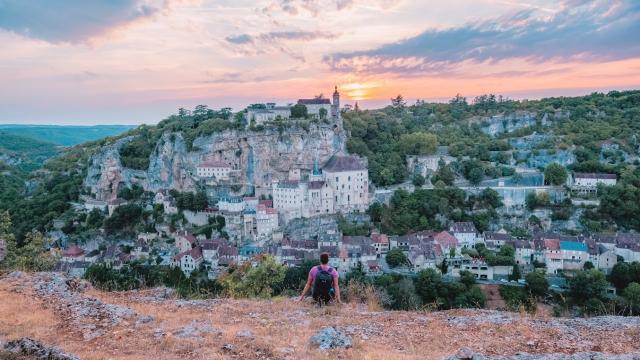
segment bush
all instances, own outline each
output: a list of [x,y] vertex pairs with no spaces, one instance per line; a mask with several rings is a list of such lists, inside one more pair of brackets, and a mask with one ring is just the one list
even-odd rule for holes
[[499,291],[501,296],[505,302],[508,310],[513,311],[518,311],[525,310],[531,313],[535,313],[537,304],[535,299],[526,289],[514,286],[500,285]]
[[532,271],[525,276],[526,288],[530,294],[536,297],[540,297],[545,296],[548,290],[549,286],[548,282],[544,274],[539,271]]
[[286,270],[284,266],[276,262],[274,257],[270,255],[259,255],[256,259],[258,262],[256,266],[252,266],[251,262],[246,262],[232,269],[221,277],[220,281],[225,294],[232,297],[251,297],[269,298],[279,289],[281,289],[285,276]]
[[393,249],[389,251],[388,251],[386,255],[385,259],[388,265],[392,268],[398,267],[401,266],[406,265],[410,262],[409,261],[405,254],[399,249]]

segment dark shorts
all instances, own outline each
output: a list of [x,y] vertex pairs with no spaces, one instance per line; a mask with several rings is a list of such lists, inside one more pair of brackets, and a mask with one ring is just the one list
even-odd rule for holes
[[329,303],[334,297],[335,296],[334,291],[332,288],[329,293],[330,294],[319,295],[321,294],[313,294],[313,299],[320,305],[325,305]]

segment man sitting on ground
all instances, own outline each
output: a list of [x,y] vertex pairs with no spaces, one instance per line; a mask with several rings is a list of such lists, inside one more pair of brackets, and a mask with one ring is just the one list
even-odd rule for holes
[[311,289],[313,298],[319,305],[325,305],[333,299],[338,303],[342,302],[340,298],[339,280],[338,282],[339,275],[337,271],[328,264],[329,260],[329,256],[327,252],[320,255],[320,265],[313,267],[309,272],[307,282],[298,301],[302,301],[304,298],[306,293]]

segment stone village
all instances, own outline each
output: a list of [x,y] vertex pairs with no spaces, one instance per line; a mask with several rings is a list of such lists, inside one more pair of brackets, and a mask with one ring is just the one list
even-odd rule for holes
[[[180,216],[184,220],[178,224],[166,224],[108,246],[92,242],[80,246],[66,243],[64,233],[55,230],[50,234],[56,241],[52,250],[62,255],[58,269],[79,276],[93,263],[103,263],[116,268],[131,260],[138,259],[153,264],[178,267],[187,275],[197,269],[204,270],[211,279],[233,264],[251,261],[257,254],[272,254],[280,263],[293,266],[318,258],[319,253],[329,252],[333,266],[342,271],[360,268],[371,276],[394,271],[411,274],[427,268],[439,269],[455,279],[463,269],[472,272],[480,280],[505,282],[513,270],[512,266],[490,264],[481,258],[471,258],[467,250],[481,245],[496,252],[507,244],[515,250],[514,261],[525,273],[543,265],[549,277],[581,270],[588,261],[598,269],[609,272],[620,256],[626,261],[640,261],[640,235],[627,233],[566,235],[545,225],[531,230],[531,237],[525,240],[512,237],[502,227],[480,233],[471,222],[451,223],[445,231],[423,231],[397,236],[386,235],[375,229],[367,236],[343,235],[340,222],[368,223],[367,209],[373,202],[387,203],[393,191],[402,188],[412,191],[413,185],[407,183],[391,188],[376,188],[370,183],[367,159],[348,154],[344,145],[346,135],[342,123],[342,111],[353,111],[351,106],[340,108],[340,96],[336,86],[331,100],[321,97],[298,100],[296,105],[278,106],[274,103],[248,108],[244,115],[251,127],[266,127],[261,135],[223,134],[193,141],[198,151],[186,152],[175,135],[165,136],[147,173],[121,168],[115,148],[108,148],[94,158],[86,183],[93,193],[75,207],[88,212],[97,209],[108,215],[128,202],[118,197],[116,188],[137,183],[154,196],[144,204],[148,209],[161,208],[165,216]],[[486,181],[476,186],[464,183],[456,184],[468,194],[474,194],[484,188],[494,189],[503,198],[504,207],[499,210],[508,213],[523,213],[527,193],[546,194],[554,201],[589,202],[598,186],[616,185],[616,175],[573,172],[564,186],[546,186],[540,168],[551,163],[569,164],[576,159],[561,154],[534,157],[516,168],[518,181],[508,178]],[[274,134],[273,124],[290,118],[296,106],[303,106],[316,127],[307,138],[293,131],[286,143]],[[456,160],[442,145],[434,155],[407,156],[408,172],[428,177],[445,164]],[[204,189],[207,196],[207,207],[197,211],[181,209],[173,194]],[[490,134],[530,125],[531,119],[526,114],[514,119],[485,119],[483,130]],[[400,269],[390,269],[384,256],[393,249],[399,249],[408,257],[409,263]],[[526,150],[538,141],[535,134],[517,139],[512,147]],[[225,225],[207,234],[198,234],[193,230],[221,221]],[[537,213],[542,220],[549,214]]]

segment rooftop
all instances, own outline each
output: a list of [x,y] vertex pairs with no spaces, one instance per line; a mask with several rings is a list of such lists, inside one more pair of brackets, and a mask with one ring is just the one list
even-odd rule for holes
[[323,167],[323,171],[328,172],[354,171],[367,170],[367,166],[363,159],[356,156],[348,155],[334,155],[327,161]]
[[477,233],[477,230],[475,226],[472,222],[455,222],[451,228],[451,230],[455,233]]
[[575,173],[573,178],[580,179],[599,179],[603,180],[605,179],[610,180],[614,180],[618,179],[616,174],[596,173]]
[[580,251],[587,252],[587,245],[583,243],[579,242],[565,241],[561,241],[560,244],[560,248],[561,250],[574,251]]
[[298,100],[298,104],[309,105],[330,104],[331,104],[330,100],[327,98],[314,98],[312,99],[300,99]]

